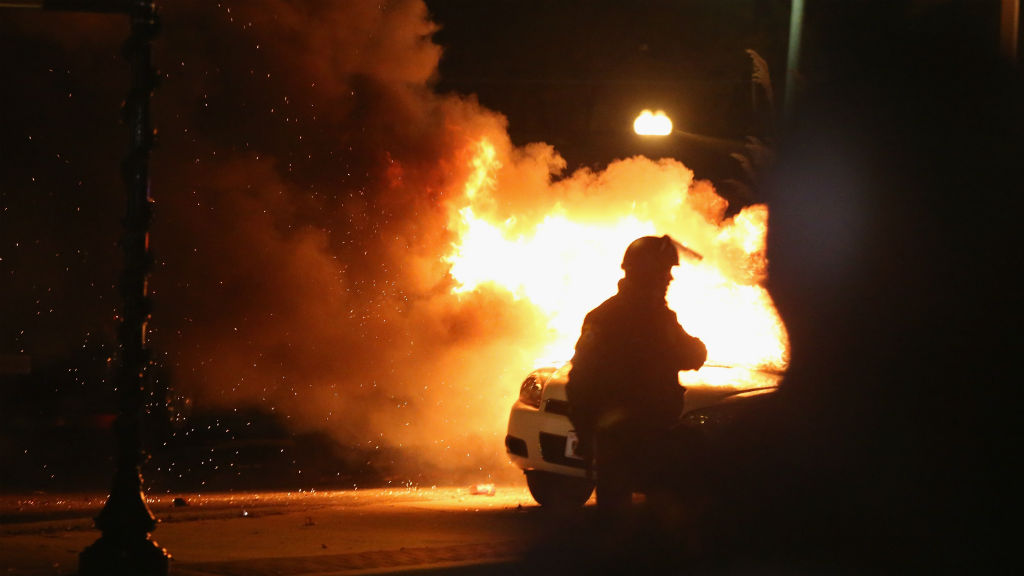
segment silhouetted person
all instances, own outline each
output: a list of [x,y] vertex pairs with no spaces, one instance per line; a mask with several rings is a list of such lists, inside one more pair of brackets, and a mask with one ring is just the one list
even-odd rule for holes
[[668,236],[646,236],[633,241],[626,250],[622,264],[625,275],[618,283],[618,293],[587,314],[577,343],[567,386],[572,422],[579,436],[583,452],[592,458],[597,472],[597,498],[599,510],[615,514],[629,508],[633,491],[643,485],[668,431],[677,423],[683,407],[684,388],[678,382],[678,371],[699,369],[706,359],[706,347],[700,340],[687,334],[666,304],[666,293],[672,278],[671,269],[680,263],[676,243]]

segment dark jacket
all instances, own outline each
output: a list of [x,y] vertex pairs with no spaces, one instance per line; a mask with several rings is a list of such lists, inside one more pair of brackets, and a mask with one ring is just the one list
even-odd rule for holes
[[668,308],[663,295],[642,291],[625,278],[619,282],[619,292],[586,315],[575,351],[566,390],[571,408],[570,418],[584,443],[598,429],[629,423],[666,430],[676,422],[682,410],[684,389],[678,383],[678,371],[700,369],[707,357],[706,347],[700,340],[689,335],[680,325],[674,312]]

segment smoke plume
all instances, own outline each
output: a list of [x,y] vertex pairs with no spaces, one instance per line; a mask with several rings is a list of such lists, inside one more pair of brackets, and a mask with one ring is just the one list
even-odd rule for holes
[[[494,146],[500,167],[487,194],[473,200],[476,213],[513,224],[524,235],[548,213],[562,209],[584,220],[641,209],[649,214],[672,212],[672,225],[693,230],[692,247],[717,259],[736,258],[737,279],[751,285],[763,279],[763,270],[749,270],[747,257],[712,243],[728,226],[725,201],[681,163],[637,158],[619,161],[598,172],[583,170],[570,174],[558,152],[542,142],[519,147],[510,142],[503,115],[479,105],[472,95],[438,94],[432,87],[443,48],[431,41],[436,28],[422,2],[288,2],[282,1],[166,2],[155,58],[165,75],[153,102],[160,143],[153,156],[152,188],[157,210],[152,243],[157,265],[150,283],[155,304],[151,345],[177,390],[202,405],[255,407],[280,414],[297,431],[322,430],[344,444],[408,448],[423,459],[407,464],[498,476],[508,473],[501,442],[509,407],[539,351],[532,334],[542,320],[532,304],[491,286],[457,293],[447,257],[459,240],[452,219],[465,204],[476,148],[482,140]],[[80,86],[95,103],[120,93],[124,67],[115,58],[121,28],[91,16],[90,26],[64,38],[45,22],[31,19],[10,26],[21,36],[46,45],[48,56],[69,58],[79,72],[91,67],[104,81]],[[67,313],[68,346],[78,345],[83,334],[117,302],[109,283],[89,306],[101,312]],[[120,261],[111,244],[114,215],[97,206],[105,225],[73,221],[88,234],[94,260]],[[68,137],[106,151],[91,169],[83,156],[76,169],[93,171],[121,152],[119,137],[97,140],[95,130],[68,131]],[[118,184],[97,175],[86,186],[114,189],[103,194],[117,207]],[[38,321],[19,318],[28,328],[19,345],[43,340]],[[670,205],[644,196],[644,189],[670,194],[682,202]],[[78,266],[74,282],[110,272]],[[607,257],[614,273],[621,251]],[[89,44],[89,56],[73,54]]]

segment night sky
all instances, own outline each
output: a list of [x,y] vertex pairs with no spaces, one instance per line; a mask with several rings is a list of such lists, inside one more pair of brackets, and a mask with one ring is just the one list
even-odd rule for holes
[[[777,124],[751,108],[749,47],[771,64],[776,95],[781,98],[789,4],[783,2],[550,2],[268,2],[166,2],[155,57],[164,79],[153,100],[159,142],[153,156],[154,250],[152,346],[161,380],[195,406],[254,407],[279,413],[294,430],[329,430],[333,438],[370,447],[420,442],[405,423],[425,423],[447,433],[428,440],[441,454],[457,452],[468,470],[479,466],[473,447],[480,420],[505,417],[507,406],[486,407],[478,383],[503,378],[513,387],[530,352],[518,345],[530,327],[516,301],[484,292],[457,300],[440,255],[453,239],[445,224],[451,200],[467,169],[459,153],[468,134],[487,134],[517,150],[533,141],[547,143],[565,159],[565,173],[637,154],[680,156],[701,177],[726,179],[731,169],[690,149],[645,150],[625,131],[639,107],[664,107],[695,132],[731,138],[779,136]],[[778,510],[787,509],[786,528],[811,542],[824,537],[805,526],[851,525],[916,550],[966,539],[975,521],[999,509],[999,440],[1007,438],[1003,408],[1015,396],[1008,358],[1019,354],[1018,305],[1005,275],[1020,266],[1012,231],[1021,143],[1020,71],[998,55],[998,2],[822,2],[808,2],[798,119],[778,141],[779,161],[759,192],[772,209],[769,235],[770,287],[789,330],[793,349],[785,406],[764,419],[760,457],[722,465],[769,480],[756,489],[736,479],[750,525],[772,531]],[[128,140],[117,109],[127,87],[127,66],[118,54],[128,26],[119,17],[12,12],[0,21],[0,150],[0,355],[27,354],[36,368],[95,363],[114,355],[123,191],[117,171]],[[983,493],[968,507],[958,496]],[[72,378],[74,387],[103,387]]]

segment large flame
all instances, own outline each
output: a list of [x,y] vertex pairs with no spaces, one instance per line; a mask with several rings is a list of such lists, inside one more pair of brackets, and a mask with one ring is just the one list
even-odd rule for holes
[[704,259],[684,259],[675,271],[667,302],[688,332],[701,338],[709,349],[709,365],[783,370],[788,362],[788,343],[785,329],[768,293],[762,285],[766,273],[765,248],[768,209],[762,205],[749,207],[732,218],[717,221],[713,214],[696,220],[687,197],[699,193],[692,179],[651,186],[636,186],[629,211],[574,210],[566,203],[556,203],[534,222],[522,222],[516,214],[497,221],[481,216],[476,208],[485,206],[500,186],[503,165],[493,146],[485,140],[476,144],[470,162],[472,170],[465,184],[465,204],[453,212],[449,225],[459,236],[447,258],[458,293],[489,288],[503,290],[534,305],[546,321],[536,332],[539,365],[571,358],[584,314],[615,292],[622,271],[619,267],[624,248],[638,236],[667,234],[706,255]]

